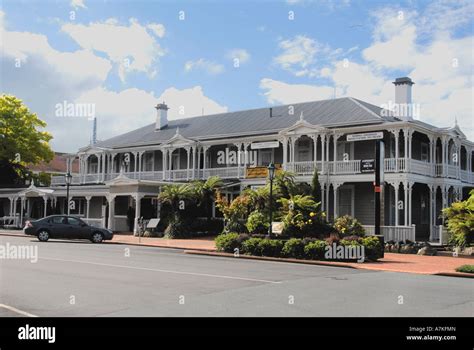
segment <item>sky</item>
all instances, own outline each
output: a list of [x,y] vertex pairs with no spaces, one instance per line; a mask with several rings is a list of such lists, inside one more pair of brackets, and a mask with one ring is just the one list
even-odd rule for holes
[[0,0],[0,93],[14,94],[48,124],[46,128],[54,137],[50,144],[54,151],[74,152],[90,143],[93,122],[83,113],[72,117],[60,111],[62,106],[89,106],[97,118],[98,139],[102,140],[156,122],[155,104],[163,101],[170,107],[168,119],[174,119],[277,105],[350,96],[381,106],[394,102],[394,78],[408,76],[415,82],[412,101],[420,105],[420,120],[442,127],[454,126],[455,120],[470,140],[474,140],[473,75],[474,1],[377,1],[331,0],[245,1],[71,0],[64,1]]

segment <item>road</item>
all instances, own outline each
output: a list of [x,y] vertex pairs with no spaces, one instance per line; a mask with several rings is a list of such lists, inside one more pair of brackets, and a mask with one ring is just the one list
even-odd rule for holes
[[38,247],[38,261],[6,259],[0,259],[0,316],[418,316],[474,316],[474,285],[472,279],[350,269],[343,268],[183,254],[183,250],[110,244],[95,245],[88,242],[60,241],[39,242],[34,238],[0,236],[0,245],[30,245]]

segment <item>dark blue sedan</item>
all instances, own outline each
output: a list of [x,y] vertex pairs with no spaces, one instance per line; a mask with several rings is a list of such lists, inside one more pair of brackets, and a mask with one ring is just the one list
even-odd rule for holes
[[46,242],[51,238],[74,239],[87,239],[94,243],[100,243],[104,240],[110,240],[113,238],[113,234],[112,230],[91,226],[86,223],[79,218],[71,216],[61,215],[53,215],[34,221],[27,221],[23,230],[25,234],[35,236],[37,236],[40,241]]

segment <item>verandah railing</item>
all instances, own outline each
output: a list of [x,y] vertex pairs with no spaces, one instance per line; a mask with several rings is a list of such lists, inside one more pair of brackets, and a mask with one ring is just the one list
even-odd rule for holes
[[[380,234],[384,236],[384,242],[391,241],[407,241],[405,240],[415,241],[415,225],[410,226],[380,226]],[[369,225],[363,225],[367,235],[375,235],[375,226]]]

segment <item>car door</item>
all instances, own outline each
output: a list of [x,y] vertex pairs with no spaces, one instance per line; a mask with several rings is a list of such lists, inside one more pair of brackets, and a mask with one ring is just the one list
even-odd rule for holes
[[89,225],[88,225],[78,218],[72,217],[67,217],[69,229],[71,232],[71,238],[84,239],[89,239],[90,237],[90,229]]
[[48,221],[47,225],[51,235],[51,237],[57,238],[61,238],[67,231],[68,230],[66,217],[64,216],[52,216]]

